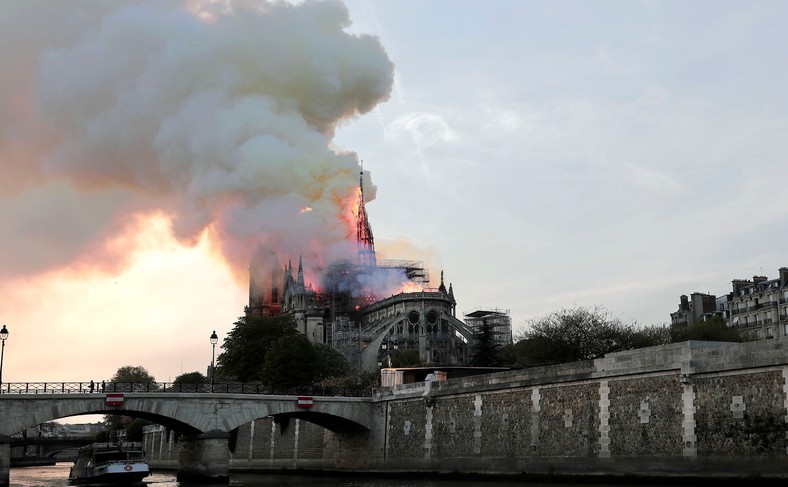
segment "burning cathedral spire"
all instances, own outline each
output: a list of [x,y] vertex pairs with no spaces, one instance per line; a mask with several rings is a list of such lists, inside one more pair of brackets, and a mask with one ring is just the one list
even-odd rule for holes
[[363,171],[361,171],[359,181],[359,195],[356,210],[357,264],[369,267],[374,267],[377,265],[374,244],[374,239],[365,208],[363,184]]

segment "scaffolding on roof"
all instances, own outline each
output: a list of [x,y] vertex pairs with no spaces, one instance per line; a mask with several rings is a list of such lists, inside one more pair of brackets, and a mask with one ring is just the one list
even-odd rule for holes
[[422,283],[429,282],[429,272],[424,267],[423,262],[408,260],[384,259],[377,262],[378,267],[392,269],[402,269],[409,280]]
[[349,316],[345,315],[338,315],[331,321],[331,325],[327,332],[327,343],[344,355],[350,364],[355,364],[359,361],[360,347],[360,330],[357,324],[351,320]]

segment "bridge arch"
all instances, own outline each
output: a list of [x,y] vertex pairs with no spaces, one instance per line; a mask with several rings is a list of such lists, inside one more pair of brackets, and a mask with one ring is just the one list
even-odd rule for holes
[[310,408],[300,408],[297,404],[297,397],[279,396],[264,396],[262,400],[244,402],[242,410],[237,410],[225,417],[221,431],[231,431],[250,422],[272,416],[276,420],[288,418],[300,419],[313,423],[336,433],[347,433],[352,434],[369,430],[371,426],[372,403],[370,398],[315,397]]
[[329,430],[336,433],[347,433],[349,434],[362,433],[370,430],[362,425],[351,420],[329,414],[318,412],[294,412],[271,415],[276,423],[284,419],[297,419],[309,422]]
[[298,408],[297,397],[212,393],[125,393],[121,406],[108,405],[104,394],[17,394],[0,396],[0,402],[8,412],[6,424],[0,424],[0,433],[10,436],[38,424],[62,418],[90,414],[118,414],[146,419],[186,435],[211,432],[229,432],[246,423],[269,416],[299,418],[316,424],[338,433],[352,433],[369,430],[372,422],[372,404],[370,398],[316,397],[312,407],[308,409]]

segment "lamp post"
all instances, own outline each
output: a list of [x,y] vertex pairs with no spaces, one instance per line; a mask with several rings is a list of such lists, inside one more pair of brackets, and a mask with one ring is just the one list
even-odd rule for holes
[[212,351],[211,374],[211,392],[213,392],[214,381],[215,369],[215,347],[218,341],[218,337],[214,329],[210,337],[210,341],[212,345]]
[[0,341],[2,341],[2,348],[0,348],[0,393],[2,393],[2,373],[4,353],[5,342],[8,337],[9,333],[5,325],[4,324],[0,330]]
[[382,344],[381,348],[386,351],[386,359],[387,367],[392,367],[392,362],[391,357],[392,353],[396,353],[398,348],[398,344],[396,338],[392,338],[392,334],[390,332],[386,337],[385,341]]

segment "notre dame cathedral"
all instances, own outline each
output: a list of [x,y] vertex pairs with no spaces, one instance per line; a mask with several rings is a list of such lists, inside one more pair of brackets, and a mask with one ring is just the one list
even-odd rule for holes
[[[247,316],[293,316],[299,330],[313,342],[329,344],[344,354],[351,365],[368,372],[390,365],[391,356],[405,350],[417,351],[421,363],[435,365],[463,365],[469,358],[474,329],[456,317],[456,303],[451,283],[447,290],[442,271],[438,288],[429,288],[429,275],[420,262],[387,260],[377,260],[373,236],[364,205],[363,179],[360,179],[358,200],[355,207],[357,249],[355,261],[342,261],[329,264],[322,274],[316,287],[305,282],[303,263],[299,257],[297,270],[289,263],[282,269],[273,253],[259,248],[250,265],[250,284],[249,303],[245,310]],[[392,281],[398,284],[396,293],[388,296],[380,295],[390,289]]]

